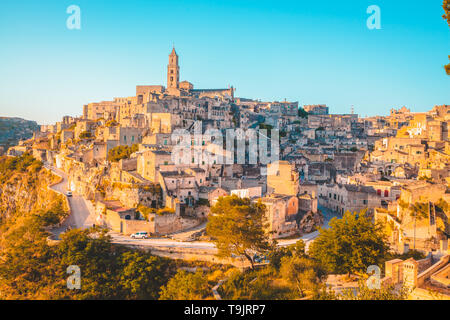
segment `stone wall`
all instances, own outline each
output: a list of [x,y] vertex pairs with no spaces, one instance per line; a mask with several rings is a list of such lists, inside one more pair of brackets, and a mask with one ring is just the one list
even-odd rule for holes
[[[418,286],[420,286],[424,284],[425,280],[429,279],[432,274],[433,274],[444,266],[449,263],[450,259],[450,255],[449,255],[442,257],[439,262],[431,266],[431,261],[429,265],[427,264],[423,264],[421,269],[420,267],[419,269],[419,273],[417,279]],[[420,271],[425,270],[422,272]]]
[[136,208],[140,204],[150,207],[159,208],[162,204],[160,188],[158,185],[140,185],[128,183],[120,182],[113,182],[111,183],[106,183],[105,192],[105,198],[112,199],[116,199],[120,201],[125,206],[132,208]]
[[[216,256],[218,250],[214,249],[207,249],[185,248],[158,248],[146,247],[143,249],[150,251],[151,254],[158,256],[165,257],[173,259],[181,259],[189,261],[204,261],[208,262],[221,264],[226,265],[232,265],[239,268],[245,268],[249,267],[250,263],[248,261],[241,258],[220,258]],[[141,248],[140,246],[135,248]]]
[[166,214],[162,215],[154,214],[149,214],[149,221],[154,223],[154,233],[159,235],[172,233],[188,229],[196,226],[200,224],[202,220],[196,219],[184,218],[179,216],[175,214]]
[[122,220],[123,231],[122,232],[123,234],[128,235],[138,232],[143,231],[149,232],[147,233],[151,234],[155,234],[155,226],[154,222],[151,222],[143,220]]

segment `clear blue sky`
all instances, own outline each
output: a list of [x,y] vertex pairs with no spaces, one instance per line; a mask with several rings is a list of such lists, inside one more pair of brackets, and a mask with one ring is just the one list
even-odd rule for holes
[[[332,113],[349,113],[352,104],[359,115],[387,114],[390,108],[405,105],[415,111],[427,111],[437,104],[450,104],[450,78],[443,69],[450,53],[450,29],[442,17],[442,0],[301,1],[231,0],[190,1],[169,0],[113,1],[77,0],[39,1],[2,0],[0,7],[0,116],[17,116],[35,120],[42,124],[58,121],[64,115],[81,115],[83,104],[124,96],[134,96],[136,84],[166,84],[166,66],[173,42],[180,57],[181,79],[190,81],[198,88],[236,86],[236,96],[267,100],[293,100],[305,104],[327,103]],[[67,7],[73,3],[81,7],[81,30],[66,29]],[[366,27],[367,7],[374,4],[381,8],[381,30],[370,30]]]

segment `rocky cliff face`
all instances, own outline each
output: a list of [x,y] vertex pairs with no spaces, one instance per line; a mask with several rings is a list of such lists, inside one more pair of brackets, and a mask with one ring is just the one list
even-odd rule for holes
[[34,121],[25,120],[20,118],[16,118],[0,117],[0,151],[6,151],[8,147],[16,145],[20,140],[24,140],[28,139],[32,137],[33,133],[39,129],[39,125]]
[[[47,209],[52,207],[55,202],[60,200],[58,195],[54,192],[48,189],[49,185],[59,180],[59,177],[53,175],[37,161],[33,160],[28,166],[22,167],[21,158],[9,158],[11,159],[0,158],[0,223],[16,214],[25,214]],[[11,165],[15,159],[16,161],[15,165]],[[4,163],[9,162],[9,167]]]

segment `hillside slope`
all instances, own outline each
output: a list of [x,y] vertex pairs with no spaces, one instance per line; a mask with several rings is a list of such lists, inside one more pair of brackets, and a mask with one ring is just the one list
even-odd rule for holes
[[31,121],[19,118],[0,117],[0,155],[8,149],[8,147],[16,145],[20,140],[25,140],[31,138],[34,132],[38,130],[39,128],[38,124],[34,121]]

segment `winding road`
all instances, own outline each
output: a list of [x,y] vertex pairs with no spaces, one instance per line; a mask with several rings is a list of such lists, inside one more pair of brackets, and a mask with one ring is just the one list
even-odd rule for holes
[[93,206],[85,199],[81,196],[77,195],[74,191],[72,197],[67,197],[67,191],[69,191],[67,174],[60,170],[47,164],[44,166],[55,174],[59,176],[63,179],[61,182],[50,187],[53,190],[66,196],[68,200],[71,212],[71,213],[62,224],[61,227],[54,229],[53,232],[58,236],[68,228],[81,228],[85,229],[93,226],[95,220],[95,216],[93,208],[91,210],[88,208]]
[[[132,239],[128,236],[125,236],[114,232],[110,232],[113,243],[136,246],[159,248],[180,248],[204,250],[215,250],[215,246],[213,242],[199,241],[184,241],[165,238],[161,237],[148,239]],[[53,229],[53,233],[58,236],[68,228],[80,228],[85,229],[91,227],[95,221],[95,214],[93,206],[90,202],[74,192],[72,197],[68,197],[71,213],[67,219],[62,223],[61,227]],[[60,170],[48,164],[44,166],[55,174],[63,178],[61,182],[51,187],[51,189],[62,194],[66,195],[68,188],[68,181],[67,174]],[[285,246],[296,243],[300,239],[304,239],[307,249],[312,241],[320,234],[316,231],[297,238],[284,240],[282,239],[278,240],[278,246]],[[332,217],[337,215],[323,207],[318,207],[324,213],[324,228],[328,228],[328,224]],[[204,226],[199,226],[191,230],[196,231],[200,230]],[[185,231],[189,233],[192,231]]]

